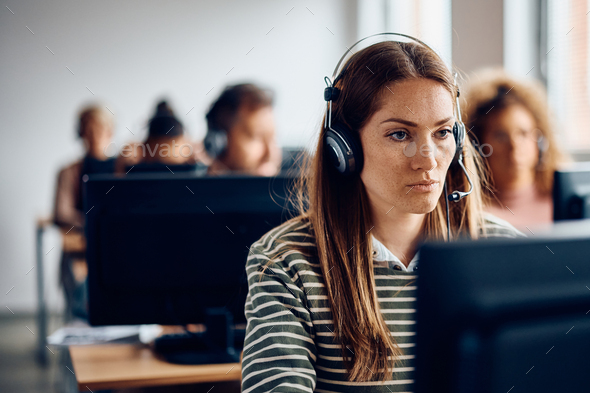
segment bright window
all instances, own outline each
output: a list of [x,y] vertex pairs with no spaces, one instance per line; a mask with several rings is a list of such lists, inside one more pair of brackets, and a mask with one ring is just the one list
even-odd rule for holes
[[589,19],[590,0],[548,0],[547,19],[547,82],[550,104],[557,118],[557,133],[561,139],[563,147],[572,152],[590,151],[590,101],[589,97],[590,87],[590,63],[588,58],[590,41]]
[[452,56],[452,17],[451,0],[364,0],[358,2],[358,10],[357,14],[358,22],[357,37],[361,38],[373,34],[386,31],[406,34],[417,38],[423,41],[435,50],[444,60],[447,64],[451,64]]

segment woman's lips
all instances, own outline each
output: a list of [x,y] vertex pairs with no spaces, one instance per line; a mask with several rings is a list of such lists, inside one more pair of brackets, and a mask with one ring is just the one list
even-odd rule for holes
[[433,191],[438,187],[439,183],[437,182],[432,182],[434,183],[426,184],[420,184],[412,185],[410,186],[412,191],[421,192],[429,192]]

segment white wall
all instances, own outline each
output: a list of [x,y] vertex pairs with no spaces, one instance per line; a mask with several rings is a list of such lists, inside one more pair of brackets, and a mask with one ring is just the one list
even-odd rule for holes
[[539,9],[540,5],[538,0],[504,0],[504,9],[503,13],[504,23],[504,66],[507,71],[516,77],[540,79],[541,75],[541,70],[539,64]]
[[[308,145],[317,130],[323,108],[323,76],[330,74],[337,60],[355,37],[355,1],[327,0],[320,2],[274,1],[149,1],[53,2],[12,0],[2,2],[0,9],[0,152],[0,312],[32,311],[35,307],[35,269],[26,275],[35,264],[34,243],[35,217],[51,213],[56,170],[81,155],[81,147],[74,137],[75,116],[82,103],[102,99],[116,115],[116,143],[141,139],[145,133],[143,128],[158,97],[168,97],[193,138],[202,138],[205,130],[203,115],[212,99],[229,83],[250,80],[275,88],[279,138],[281,145]],[[48,263],[48,297],[54,310],[60,303],[56,273],[59,254],[59,236],[52,231],[46,238],[44,249]]]
[[483,67],[498,66],[503,66],[503,23],[503,0],[452,0],[453,42],[452,40],[453,64],[468,75],[474,71]]

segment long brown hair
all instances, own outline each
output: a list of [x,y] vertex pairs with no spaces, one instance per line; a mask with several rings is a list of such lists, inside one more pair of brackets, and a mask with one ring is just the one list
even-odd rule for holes
[[[547,195],[552,193],[554,172],[560,164],[568,161],[568,157],[562,152],[555,138],[553,121],[550,113],[546,91],[540,83],[532,80],[528,81],[520,80],[512,77],[501,68],[480,70],[471,78],[471,82],[466,89],[464,111],[469,136],[476,139],[478,143],[483,143],[488,121],[492,117],[498,114],[500,110],[507,108],[513,105],[520,105],[527,109],[535,120],[536,126],[545,140],[546,151],[541,154],[542,158],[535,170],[535,186],[540,193]],[[484,189],[485,196],[493,199],[491,190]],[[495,109],[490,113],[491,108]]]
[[[341,176],[336,170],[325,152],[324,141],[325,130],[322,125],[315,153],[305,160],[298,190],[300,219],[310,221],[317,248],[317,252],[334,321],[334,333],[341,345],[344,362],[350,381],[386,380],[392,378],[391,370],[402,352],[391,335],[381,313],[375,286],[370,229],[372,225],[367,194],[359,176]],[[358,133],[380,106],[383,93],[387,94],[388,85],[412,78],[427,78],[441,83],[454,98],[457,93],[451,73],[442,60],[430,49],[416,43],[401,43],[389,41],[375,44],[358,52],[345,65],[347,71],[334,85],[342,92],[332,106],[332,121],[342,123]],[[449,203],[452,236],[478,237],[482,224],[481,184],[485,179],[481,162],[474,152],[471,143],[467,140],[464,147],[465,157],[464,162],[473,182],[473,193],[457,203]],[[426,215],[423,233],[425,239],[447,239],[444,192],[435,209]],[[446,179],[449,190],[467,190],[469,186],[466,177],[458,167],[447,172]]]

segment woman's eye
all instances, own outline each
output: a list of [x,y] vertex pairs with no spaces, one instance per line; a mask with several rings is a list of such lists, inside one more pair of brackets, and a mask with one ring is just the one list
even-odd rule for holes
[[437,137],[441,139],[445,139],[451,132],[452,131],[446,129],[444,130],[440,130],[435,133]]
[[393,138],[394,140],[401,141],[405,140],[408,134],[404,131],[398,131],[391,133],[389,136]]

